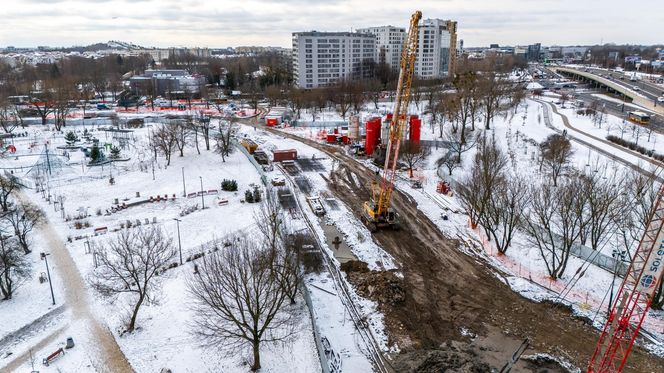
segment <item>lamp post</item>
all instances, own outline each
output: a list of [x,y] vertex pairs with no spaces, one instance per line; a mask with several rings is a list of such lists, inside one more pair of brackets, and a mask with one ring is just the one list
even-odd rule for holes
[[202,180],[202,176],[199,176],[201,188],[201,195],[202,205],[202,209],[205,209],[204,199],[203,184]]
[[608,315],[610,318],[613,303],[614,287],[616,275],[617,270],[619,261],[624,261],[625,254],[625,250],[613,249],[612,254],[613,259],[614,257],[614,269],[613,273],[611,286],[610,291],[610,295],[608,305]]
[[181,265],[183,264],[182,255],[181,244],[180,231],[179,226],[179,222],[182,220],[175,218],[172,219],[176,221],[178,237],[178,239],[179,254],[180,264]]
[[50,272],[47,259],[48,253],[41,252],[40,254],[40,258],[45,261],[45,265],[46,265],[48,279],[50,290],[50,291],[52,298],[52,304],[55,305],[55,300],[54,295],[51,278],[50,276]]
[[186,197],[186,188],[184,172],[184,167],[182,167],[182,174],[183,190],[183,197]]

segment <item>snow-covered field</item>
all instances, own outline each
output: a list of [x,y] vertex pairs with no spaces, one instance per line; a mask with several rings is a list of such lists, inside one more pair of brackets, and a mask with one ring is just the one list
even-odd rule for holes
[[[129,160],[89,168],[82,152],[56,149],[65,143],[62,135],[29,126],[29,136],[15,139],[18,156],[0,159],[0,167],[11,168],[34,188],[34,175],[39,167],[43,171],[47,161],[41,154],[44,144],[49,143],[51,173],[45,193],[29,189],[24,194],[45,211],[58,241],[63,242],[81,277],[86,279],[94,269],[93,257],[88,252],[88,243],[102,242],[115,234],[110,231],[131,225],[157,224],[177,242],[178,222],[184,260],[207,243],[234,231],[251,236],[255,231],[253,216],[256,205],[244,203],[244,191],[261,185],[261,174],[239,150],[222,162],[219,155],[205,149],[200,138],[201,155],[190,146],[180,158],[176,152],[169,167],[162,156],[154,162],[146,141],[151,125],[133,131],[121,155]],[[534,300],[565,298],[580,313],[601,323],[606,305],[606,296],[614,275],[594,266],[588,266],[584,277],[576,281],[571,274],[586,265],[582,259],[570,258],[566,277],[554,282],[548,278],[543,261],[524,234],[518,233],[506,255],[498,255],[480,231],[471,229],[457,199],[435,193],[439,179],[452,180],[462,177],[468,169],[475,149],[465,154],[463,167],[454,171],[452,178],[434,162],[447,151],[437,148],[416,174],[424,188],[413,189],[404,172],[397,186],[412,196],[420,208],[446,234],[465,242],[459,249],[482,258],[507,275],[507,281],[514,290]],[[146,306],[140,311],[137,332],[119,337],[129,300],[121,297],[109,303],[88,289],[85,295],[95,319],[110,329],[132,367],[140,372],[155,372],[167,367],[176,372],[246,372],[249,350],[234,355],[203,348],[191,334],[191,313],[185,280],[194,271],[192,262],[167,272],[160,303]],[[37,253],[50,250],[43,230],[35,233],[32,258],[35,275],[18,290],[14,300],[0,303],[0,314],[11,317],[11,323],[0,323],[0,340],[23,327],[26,331],[21,338],[0,347],[0,369],[32,348],[40,371],[89,371],[98,364],[99,352],[90,335],[90,320],[78,320],[76,309],[54,309],[65,302],[63,272],[56,261],[49,261],[57,304],[53,308],[47,283],[39,283],[38,276],[45,268]],[[331,273],[310,274],[305,281],[311,297],[313,323],[302,297],[291,311],[298,315],[297,335],[285,343],[262,347],[263,372],[313,372],[321,370],[314,334],[314,327],[343,361],[344,371],[362,372],[372,370],[362,335],[354,326]],[[664,136],[643,130],[608,114],[602,126],[568,108],[557,110],[568,117],[573,127],[587,134],[565,128],[560,116],[550,112],[552,128],[545,124],[543,104],[528,99],[515,110],[494,119],[490,133],[510,156],[511,168],[532,178],[538,178],[537,145],[549,135],[567,129],[569,134],[601,148],[607,134],[621,136],[657,150],[664,144]],[[354,256],[374,270],[399,270],[399,264],[376,244],[366,228],[340,200],[320,219],[307,208],[304,195],[297,196],[318,237],[324,237],[326,226],[335,226]],[[300,158],[317,158],[324,170],[301,172],[311,185],[310,196],[332,197],[325,175],[336,166],[332,160],[314,148],[288,138],[241,126],[238,137],[250,137],[265,149],[296,149]],[[374,302],[361,298],[351,289],[352,299],[369,324],[370,333],[383,351],[398,351],[399,346],[389,346],[381,315]],[[612,160],[574,141],[573,166],[584,171],[592,162]],[[50,367],[41,366],[41,359],[59,347],[71,335],[78,345]],[[664,314],[651,312],[644,327],[664,340]],[[392,102],[380,102],[377,110],[372,102],[364,106],[360,120],[391,111]],[[283,131],[316,140],[323,127],[290,127]],[[429,126],[430,118],[425,114],[422,126],[422,140],[437,140],[439,128]],[[168,197],[165,201],[147,202],[111,213],[115,201],[128,204],[155,196]],[[627,150],[607,149],[615,156],[635,165],[644,163]],[[121,144],[113,135],[89,126],[88,130],[103,143]],[[334,110],[316,114],[316,122],[344,121]],[[237,179],[239,192],[221,192],[221,179]],[[265,173],[268,179],[287,176],[277,167]],[[293,216],[293,227],[307,229],[302,216]],[[426,103],[411,103],[411,113],[422,113]],[[335,251],[325,244],[323,248],[339,266]],[[127,118],[154,115],[145,113],[126,113]],[[610,253],[615,243],[610,240],[603,251]],[[303,120],[314,119],[312,113],[303,111]],[[25,360],[18,371],[31,371]],[[65,127],[76,130],[81,137],[83,126]],[[613,162],[616,172],[626,166]],[[207,194],[185,197],[202,190]],[[197,204],[199,209],[184,215]]]
[[[6,158],[1,161],[3,167],[30,167],[41,157],[21,157],[41,151],[44,143],[49,142],[51,172],[46,193],[58,202],[63,195],[64,215],[59,205],[55,206],[33,190],[26,190],[26,195],[44,210],[59,239],[64,242],[82,277],[87,278],[93,271],[93,256],[87,253],[88,240],[93,244],[107,240],[129,221],[134,225],[157,224],[177,243],[177,217],[182,244],[182,255],[185,260],[205,243],[235,231],[251,233],[256,204],[243,203],[244,191],[261,184],[259,174],[243,153],[236,151],[222,163],[220,155],[206,150],[200,137],[201,155],[197,154],[195,148],[188,147],[183,158],[174,153],[171,165],[167,167],[162,156],[153,163],[147,144],[148,127],[133,131],[129,142],[120,154],[129,161],[88,168],[82,151],[69,151],[68,157],[54,147],[65,144],[61,136],[29,128],[30,137],[15,139],[18,158]],[[192,335],[190,300],[185,284],[186,279],[193,271],[193,263],[187,263],[167,273],[159,304],[144,306],[139,313],[138,330],[129,335],[120,336],[129,299],[121,297],[109,302],[88,291],[95,317],[111,330],[127,359],[138,372],[154,372],[166,367],[178,372],[244,372],[249,370],[246,362],[251,360],[249,351],[231,354],[203,348]],[[95,365],[96,347],[88,344],[90,331],[67,311],[21,343],[13,343],[10,349],[12,356],[0,356],[0,368],[31,348],[50,333],[62,326],[66,330],[57,338],[33,350],[40,371],[92,371],[89,367]],[[275,345],[264,345],[261,358],[264,371],[274,372],[295,371],[321,371],[311,321],[304,300],[300,298],[293,311],[297,316],[296,335],[287,342]],[[0,338],[32,322],[51,309],[48,284],[38,284],[36,275],[43,270],[44,263],[35,258],[35,277],[18,291],[15,301],[0,303],[0,311],[11,323],[0,323]],[[41,366],[41,359],[62,346],[65,336],[75,338],[76,347],[49,367]],[[117,198],[120,204],[158,196],[168,196],[168,201],[148,202],[107,214]],[[56,299],[61,305],[64,301],[59,268],[50,261]],[[238,192],[222,192],[220,186],[221,179],[235,179],[238,183]],[[112,136],[89,127],[90,133],[101,141],[120,145]],[[16,169],[17,175],[24,176],[30,185],[36,168]],[[188,194],[215,190],[204,196],[182,197],[185,186]],[[45,249],[39,236],[35,236],[35,254]],[[200,208],[186,215],[180,214],[196,204]],[[29,371],[29,365],[24,362],[18,371]],[[94,234],[103,228],[107,228],[109,233]],[[78,130],[80,138],[83,127],[65,128]],[[83,227],[76,227],[75,221],[83,223]],[[108,179],[112,176],[115,182],[112,186]],[[223,198],[228,204],[218,204]],[[200,210],[204,202],[206,209]]]

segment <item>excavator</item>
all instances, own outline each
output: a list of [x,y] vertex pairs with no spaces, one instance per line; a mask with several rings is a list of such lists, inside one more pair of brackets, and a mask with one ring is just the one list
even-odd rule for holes
[[392,121],[390,125],[382,176],[380,182],[374,182],[372,186],[372,198],[363,204],[362,217],[370,231],[374,232],[381,228],[399,229],[397,214],[391,205],[391,196],[393,192],[400,147],[406,121],[408,108],[417,52],[419,32],[419,23],[422,17],[421,11],[416,11],[411,17],[408,34],[405,41],[401,57],[399,78],[397,88]]

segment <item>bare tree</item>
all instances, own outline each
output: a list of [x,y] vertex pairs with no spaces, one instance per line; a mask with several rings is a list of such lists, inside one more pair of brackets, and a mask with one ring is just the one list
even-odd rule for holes
[[468,213],[471,221],[471,225],[475,226],[483,222],[493,194],[497,187],[505,182],[505,170],[508,164],[508,158],[494,140],[482,138],[480,142],[481,147],[475,155],[470,173],[458,182],[456,188],[459,197],[465,209]]
[[184,148],[189,144],[191,136],[191,129],[189,125],[183,120],[178,120],[169,124],[172,127],[171,130],[174,134],[175,144],[180,153],[180,157],[183,157],[184,153]]
[[204,257],[197,273],[188,282],[188,288],[193,298],[194,323],[196,327],[194,333],[208,346],[234,352],[250,346],[253,353],[252,372],[261,369],[260,352],[260,344],[282,341],[289,337],[293,332],[290,314],[283,309],[289,297],[275,277],[275,255],[269,247],[257,243],[245,237],[236,236],[228,238],[230,245],[223,250]]
[[8,212],[11,206],[10,196],[13,192],[21,190],[23,186],[20,181],[16,176],[12,175],[4,175],[0,174],[0,203],[3,212]]
[[334,105],[334,106],[344,120],[347,114],[350,109],[352,104],[351,97],[352,93],[353,85],[350,81],[344,79],[338,82],[334,87],[330,87],[327,91],[330,100]]
[[116,297],[122,294],[131,294],[134,299],[131,313],[127,326],[127,332],[133,332],[139,310],[144,303],[148,304],[157,300],[163,276],[159,272],[167,266],[176,255],[171,239],[167,237],[159,227],[140,227],[122,231],[113,238],[101,244],[95,244],[93,250],[97,258],[98,266],[89,280],[94,289],[103,296],[110,297]]
[[464,142],[461,137],[462,135],[461,131],[454,131],[453,127],[444,134],[444,139],[449,150],[453,153],[456,158],[457,163],[461,163],[462,154],[470,150],[477,145],[479,139],[482,138],[482,135],[475,135],[471,134],[466,137]]
[[300,89],[292,88],[288,94],[288,104],[290,108],[294,113],[299,120],[301,111],[306,105],[304,92]]
[[5,214],[3,218],[6,222],[10,224],[14,231],[16,237],[25,254],[29,254],[31,252],[30,247],[30,241],[29,236],[36,226],[44,222],[46,218],[43,211],[35,205],[29,202],[19,201],[16,207],[11,211]]
[[25,255],[16,237],[6,236],[0,232],[0,292],[4,300],[11,299],[16,289],[31,276],[31,262],[28,256]]
[[491,122],[492,122],[496,115],[507,109],[502,103],[516,93],[510,82],[496,74],[496,71],[486,71],[479,77],[478,86],[479,93],[478,95],[484,117],[485,129],[490,129]]
[[625,184],[617,173],[608,169],[608,164],[597,162],[593,168],[599,172],[591,172],[587,175],[580,176],[583,188],[580,192],[584,193],[587,203],[586,221],[582,230],[580,238],[583,245],[588,238],[590,241],[590,247],[594,250],[599,250],[602,244],[608,240],[608,233],[613,230],[616,220],[620,219],[622,215],[621,206],[621,193],[616,193],[616,189]]
[[582,187],[577,179],[571,179],[557,187],[547,183],[532,188],[529,194],[529,205],[527,211],[527,217],[523,225],[532,243],[536,245],[545,264],[549,275],[554,279],[562,278],[566,268],[572,245],[578,239],[583,226],[583,211],[585,203],[585,197],[579,191]]
[[71,100],[76,97],[73,82],[68,78],[60,78],[53,82],[51,89],[52,93],[51,97],[52,97],[54,120],[56,131],[60,131],[66,124],[66,120],[67,116],[71,110],[70,103]]
[[509,177],[499,182],[490,194],[484,214],[480,219],[480,223],[485,230],[493,239],[497,249],[500,253],[505,254],[511,243],[515,231],[521,222],[527,196],[527,183],[524,178],[518,177]]
[[23,117],[20,111],[16,105],[9,102],[3,99],[4,100],[0,100],[0,126],[4,131],[5,133],[9,134],[13,132],[13,130],[19,126],[23,126]]
[[236,125],[235,124],[237,120],[233,117],[221,119],[219,126],[219,132],[216,137],[216,141],[215,152],[219,153],[222,157],[222,162],[225,162],[225,158],[229,156],[233,152],[235,148],[232,140],[235,130]]
[[42,125],[46,126],[48,117],[54,110],[54,104],[51,93],[45,89],[39,97],[32,97],[30,104],[30,107],[35,110],[42,121]]
[[540,145],[542,164],[548,169],[552,179],[553,185],[556,186],[558,182],[559,177],[567,167],[573,154],[573,150],[570,142],[565,135],[552,134],[547,137]]
[[401,146],[400,155],[401,160],[406,163],[409,170],[409,177],[412,178],[413,176],[413,169],[417,167],[423,163],[428,157],[431,153],[431,149],[428,145],[420,143],[416,143],[410,140],[406,140]]
[[458,157],[451,150],[444,155],[436,161],[438,167],[446,166],[449,176],[452,176],[454,169],[461,167],[461,163],[458,161]]
[[177,134],[173,126],[167,125],[163,125],[154,131],[152,137],[152,144],[155,154],[157,150],[165,156],[167,162],[167,166],[170,165],[171,157],[172,153],[176,146],[177,138]]

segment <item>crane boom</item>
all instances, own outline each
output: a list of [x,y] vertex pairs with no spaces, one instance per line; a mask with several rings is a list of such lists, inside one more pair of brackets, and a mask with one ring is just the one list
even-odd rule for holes
[[648,311],[656,290],[661,281],[664,271],[664,184],[657,196],[648,224],[632,261],[621,285],[614,304],[603,329],[587,369],[587,373],[616,373],[622,371],[640,328]]
[[374,185],[371,201],[365,202],[364,207],[365,220],[374,226],[385,225],[396,226],[395,215],[391,210],[391,195],[393,190],[400,147],[406,120],[417,53],[419,32],[419,22],[422,16],[421,11],[416,11],[411,17],[408,34],[403,47],[400,64],[400,71],[393,113],[393,117],[390,127],[382,178],[380,184]]

